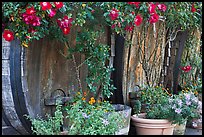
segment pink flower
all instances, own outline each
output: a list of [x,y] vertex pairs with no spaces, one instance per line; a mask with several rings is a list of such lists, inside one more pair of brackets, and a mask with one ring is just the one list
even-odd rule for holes
[[50,2],[40,2],[40,4],[42,8],[42,10],[48,10],[52,8],[52,4],[51,6]]
[[50,12],[49,15],[50,17],[54,17],[56,14],[56,10],[54,9],[50,9],[49,12]]
[[3,35],[3,37],[5,40],[10,42],[11,41],[14,39],[14,35],[12,31],[8,30],[4,30]]
[[140,26],[141,22],[142,24],[143,18],[139,15],[137,15],[134,20],[134,22],[136,26]]
[[196,7],[195,9],[194,4],[192,4],[191,10],[193,13],[196,12]]
[[118,18],[119,14],[118,12],[120,12],[118,10],[114,9],[113,8],[110,12],[109,17],[110,15],[111,20],[114,20]]
[[63,6],[63,2],[54,2],[55,5],[57,9],[64,7]]
[[159,15],[155,13],[151,15],[149,21],[151,24],[156,23],[159,19]]
[[178,114],[182,113],[181,112],[181,109],[177,108],[176,110],[175,108],[175,112]]
[[168,7],[164,4],[158,4],[157,6],[159,10],[165,12],[167,8]]

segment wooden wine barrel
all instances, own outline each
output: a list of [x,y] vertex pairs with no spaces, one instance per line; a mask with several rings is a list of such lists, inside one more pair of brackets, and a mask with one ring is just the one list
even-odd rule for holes
[[[66,98],[70,92],[78,92],[76,74],[73,64],[72,60],[68,60],[59,53],[60,49],[63,53],[65,51],[64,46],[62,43],[48,39],[44,39],[39,41],[35,41],[27,48],[20,46],[20,43],[17,39],[11,42],[7,42],[2,37],[2,116],[5,124],[12,127],[21,134],[32,134],[31,127],[31,122],[23,115],[28,115],[34,118],[38,115],[44,117],[46,113],[52,113],[54,109],[52,98],[58,96]],[[76,60],[77,64],[80,64],[80,57],[76,55]]]

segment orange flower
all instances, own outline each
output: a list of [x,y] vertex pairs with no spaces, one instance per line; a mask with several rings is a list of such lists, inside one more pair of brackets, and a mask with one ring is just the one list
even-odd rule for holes
[[98,100],[98,103],[101,103],[101,100]]
[[84,102],[86,98],[84,97],[82,97],[82,99]]
[[183,85],[186,85],[186,82],[184,80]]
[[87,94],[86,91],[83,92],[84,96],[88,95]]
[[196,95],[198,95],[198,92],[196,91],[193,93]]

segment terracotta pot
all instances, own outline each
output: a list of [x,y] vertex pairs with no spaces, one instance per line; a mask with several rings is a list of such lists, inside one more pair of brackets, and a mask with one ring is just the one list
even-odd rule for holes
[[173,135],[184,135],[185,134],[187,119],[184,123],[179,125],[180,124],[176,124],[176,126],[175,126],[173,131]]
[[131,116],[131,119],[134,126],[136,127],[136,131],[137,135],[173,135],[173,130],[175,126],[175,123],[173,126],[168,120],[164,119],[147,119],[145,118],[146,114],[147,113],[142,113],[138,115],[135,115]]

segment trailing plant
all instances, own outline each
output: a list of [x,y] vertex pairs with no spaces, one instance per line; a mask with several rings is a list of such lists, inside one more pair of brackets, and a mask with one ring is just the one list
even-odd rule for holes
[[43,118],[39,116],[36,117],[38,118],[33,118],[28,115],[26,115],[24,116],[32,122],[32,126],[31,129],[33,132],[33,134],[40,135],[58,135],[60,134],[63,122],[63,116],[64,118],[62,111],[62,104],[61,106],[59,102],[58,102],[56,106],[56,109],[54,113],[54,116],[50,116],[49,114],[46,115],[46,119]]

